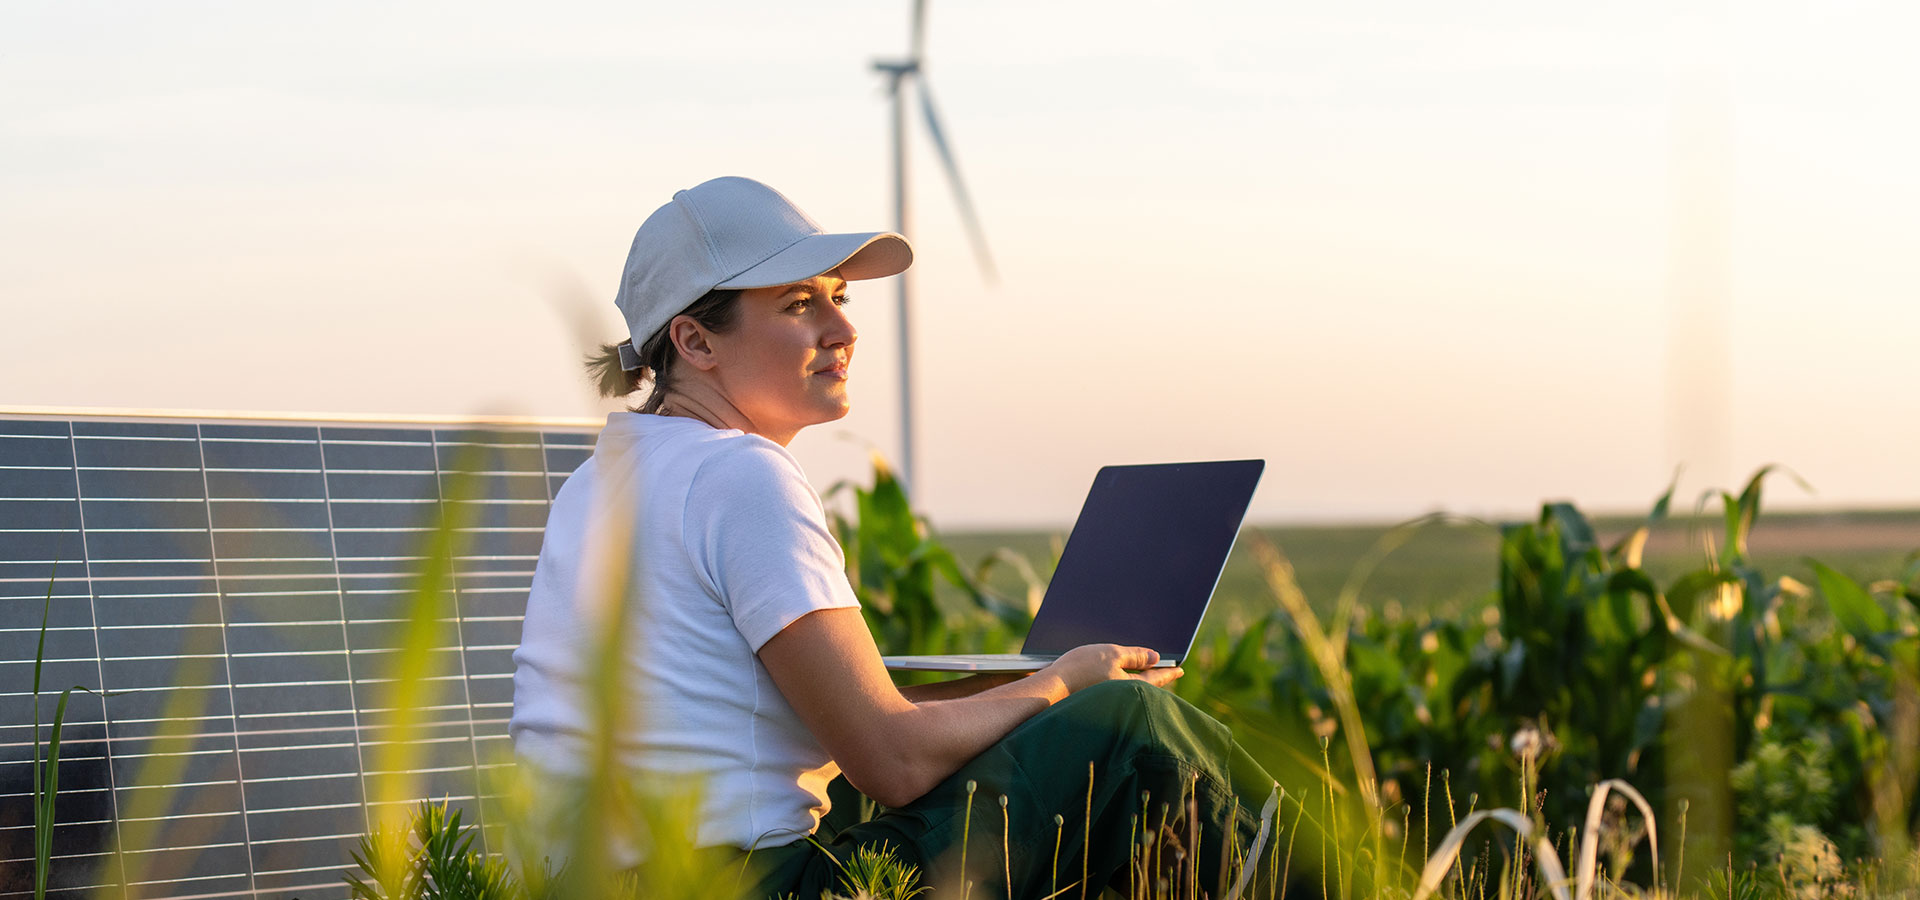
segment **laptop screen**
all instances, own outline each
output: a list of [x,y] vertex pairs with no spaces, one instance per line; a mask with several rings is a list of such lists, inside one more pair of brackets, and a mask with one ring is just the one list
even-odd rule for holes
[[1068,540],[1022,651],[1028,653],[1061,653],[1084,643],[1102,642],[1152,647],[1166,657],[1183,657],[1189,649],[1235,539],[1264,466],[1261,460],[1104,467],[1099,471]]

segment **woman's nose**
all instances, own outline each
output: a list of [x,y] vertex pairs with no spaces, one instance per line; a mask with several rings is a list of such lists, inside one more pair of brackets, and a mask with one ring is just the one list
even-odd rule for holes
[[851,346],[857,341],[859,333],[843,307],[833,305],[833,320],[823,337],[824,343],[828,346]]

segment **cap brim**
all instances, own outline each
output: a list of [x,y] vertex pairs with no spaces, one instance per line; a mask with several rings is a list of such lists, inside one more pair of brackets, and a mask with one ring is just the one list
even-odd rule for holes
[[889,232],[847,234],[816,234],[805,237],[758,264],[715,286],[726,289],[748,289],[793,284],[838,269],[840,277],[848,281],[880,278],[898,274],[910,267],[913,256],[911,246],[903,236]]

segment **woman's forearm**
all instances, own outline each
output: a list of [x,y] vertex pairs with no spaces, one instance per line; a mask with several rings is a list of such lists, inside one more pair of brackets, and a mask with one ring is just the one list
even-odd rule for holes
[[973,696],[983,691],[1020,680],[1025,675],[1018,673],[992,673],[974,675],[941,682],[900,687],[900,693],[909,700],[917,703],[930,701],[956,699]]
[[[913,801],[1003,738],[1016,727],[1069,694],[1068,685],[1055,675],[1045,673],[1009,681],[965,697],[915,702],[910,710],[903,710],[887,730],[896,739],[867,749],[880,751],[862,760],[842,760],[843,769],[855,784],[884,805],[897,807]],[[884,773],[872,791],[860,784],[855,769],[870,776]]]

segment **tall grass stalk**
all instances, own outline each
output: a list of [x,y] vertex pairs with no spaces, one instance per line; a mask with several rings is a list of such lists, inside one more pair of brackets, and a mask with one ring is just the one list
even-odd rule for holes
[[1089,874],[1089,861],[1091,850],[1091,804],[1094,785],[1095,770],[1094,763],[1090,760],[1088,764],[1088,777],[1083,814],[1083,841],[1081,851],[1082,860],[1081,864],[1080,887],[1082,900],[1084,900],[1088,888]]
[[1299,832],[1299,824],[1305,812],[1305,806],[1296,799],[1296,815],[1289,831],[1289,837],[1285,860],[1281,867],[1281,872],[1278,877],[1280,888],[1280,900],[1284,900],[1290,879],[1287,877],[1290,873],[1291,860],[1294,852],[1294,844]]
[[[1057,882],[1059,854],[1064,830],[1064,817],[1056,813],[1053,818],[1056,829],[1056,837],[1050,871],[1050,881],[1049,894],[1053,895],[1058,893],[1059,887]],[[1130,836],[1129,846],[1133,843]]]
[[478,494],[478,477],[469,473],[482,470],[475,454],[467,453],[454,474],[441,480],[442,500],[437,506],[438,523],[429,533],[421,567],[408,594],[398,648],[389,665],[387,687],[380,705],[384,714],[378,733],[383,740],[375,751],[370,802],[374,815],[370,863],[389,868],[375,874],[379,884],[404,884],[404,873],[390,868],[406,864],[409,809],[420,793],[415,757],[423,743],[419,739],[424,730],[426,710],[436,705],[440,672],[435,671],[436,651],[446,645],[445,600],[454,589],[454,571],[476,510],[472,501]]
[[1354,770],[1356,784],[1367,807],[1378,806],[1378,797],[1372,793],[1377,784],[1371,751],[1367,744],[1363,720],[1352,691],[1351,680],[1344,665],[1342,649],[1322,626],[1299,585],[1291,563],[1276,545],[1255,531],[1250,542],[1268,586],[1288,616],[1320,674],[1336,709]]
[[59,778],[59,760],[65,715],[72,691],[86,689],[81,686],[71,686],[60,693],[52,719],[43,772],[40,738],[41,729],[40,702],[43,667],[52,600],[57,582],[57,561],[49,580],[39,632],[33,671],[32,698],[34,755],[32,768],[34,815],[34,900],[44,900],[49,879]]

